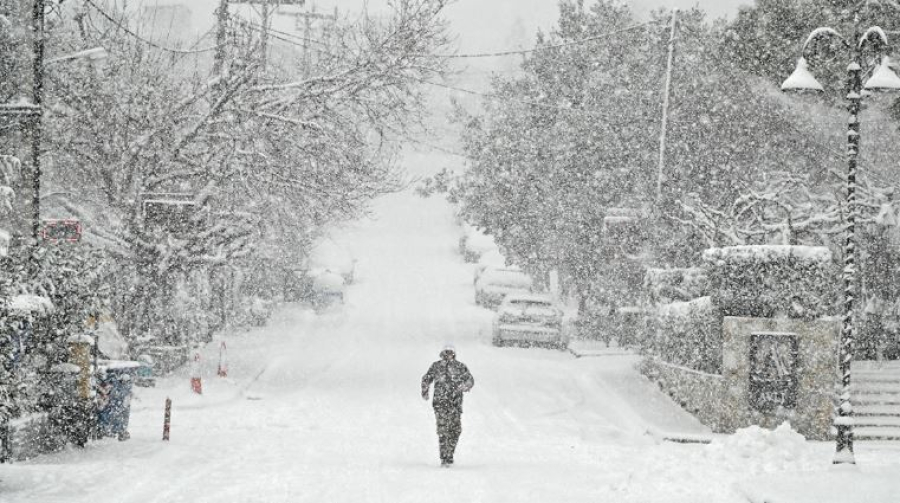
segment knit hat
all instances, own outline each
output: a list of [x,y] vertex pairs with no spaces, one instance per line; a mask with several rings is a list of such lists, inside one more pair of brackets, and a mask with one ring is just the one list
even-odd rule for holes
[[440,354],[441,357],[444,357],[445,354],[449,353],[455,356],[456,353],[454,345],[450,343],[446,343],[448,344],[445,344]]

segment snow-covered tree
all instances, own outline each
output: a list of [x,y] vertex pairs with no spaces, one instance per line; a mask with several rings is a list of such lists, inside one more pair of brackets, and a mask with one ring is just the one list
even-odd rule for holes
[[[236,267],[261,244],[265,248],[276,246],[301,254],[322,227],[361,216],[374,196],[398,189],[404,181],[382,136],[415,127],[422,104],[419,82],[443,71],[444,59],[433,56],[446,42],[440,14],[445,2],[434,0],[403,0],[389,19],[340,20],[329,38],[328,45],[313,61],[313,69],[271,63],[265,70],[258,65],[257,27],[233,15],[228,22],[228,45],[221,75],[209,75],[209,57],[162,50],[141,40],[92,9],[76,20],[62,18],[53,36],[51,51],[64,53],[86,46],[103,45],[110,54],[101,74],[87,64],[48,74],[48,152],[48,182],[58,195],[56,204],[81,210],[93,222],[90,231],[114,248],[122,263],[118,318],[123,328],[136,336],[160,329],[162,339],[179,340],[177,323],[159,319],[168,312],[178,283],[194,276],[191,271]],[[174,231],[148,211],[148,198],[159,207],[182,205],[181,228]],[[300,48],[289,41],[270,48],[290,55]],[[169,192],[188,195],[167,199]]]

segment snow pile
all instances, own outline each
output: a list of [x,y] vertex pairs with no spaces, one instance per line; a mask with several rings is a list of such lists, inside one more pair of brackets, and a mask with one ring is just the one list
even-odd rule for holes
[[22,313],[33,313],[39,315],[45,315],[51,313],[54,309],[53,303],[46,297],[30,294],[22,294],[11,298],[7,304],[7,310]]
[[707,260],[734,260],[753,261],[783,259],[793,258],[806,261],[825,262],[831,262],[832,254],[828,248],[823,246],[779,245],[741,245],[718,248],[711,248],[704,251],[703,258]]
[[739,430],[732,435],[715,439],[706,448],[707,456],[726,467],[738,471],[751,471],[755,473],[810,469],[820,463],[821,461],[803,436],[792,429],[789,422],[784,422],[772,431],[755,425]]

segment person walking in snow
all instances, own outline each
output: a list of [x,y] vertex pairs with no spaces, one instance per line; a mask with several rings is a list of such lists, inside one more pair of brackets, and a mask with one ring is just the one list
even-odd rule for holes
[[439,440],[439,451],[442,467],[448,467],[453,464],[453,457],[461,432],[461,421],[463,393],[471,390],[474,385],[474,380],[466,365],[456,360],[455,348],[451,345],[446,345],[440,353],[440,360],[433,363],[423,377],[421,383],[421,393],[424,400],[428,401],[430,385],[434,382],[434,389],[432,405],[436,416],[437,432]]

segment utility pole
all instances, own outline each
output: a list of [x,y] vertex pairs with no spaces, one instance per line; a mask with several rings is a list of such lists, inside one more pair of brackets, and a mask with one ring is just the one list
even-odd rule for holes
[[267,1],[262,3],[261,23],[262,25],[260,41],[260,67],[262,71],[265,71],[267,64],[268,41],[270,25],[269,1],[268,3]]
[[229,15],[228,8],[229,0],[220,0],[220,4],[216,11],[217,22],[216,49],[214,57],[214,61],[213,74],[220,79],[224,78],[226,52],[227,28],[228,17]]
[[32,235],[35,244],[37,244],[40,232],[41,221],[40,216],[40,208],[41,170],[40,159],[42,128],[42,112],[45,38],[44,24],[45,8],[44,0],[33,0],[32,23],[33,49],[33,61],[32,101],[38,112],[32,116],[31,139],[32,161]]
[[[274,5],[277,9],[282,6],[304,6],[306,0],[230,0],[230,3],[238,4],[261,5],[262,10],[261,14],[260,57],[260,66],[262,70],[266,70],[267,62],[268,41],[270,26],[270,6]],[[229,0],[222,0],[223,4],[229,3]]]
[[338,17],[338,10],[336,6],[333,14],[322,14],[314,11],[310,12],[284,13],[282,15],[295,17],[295,25],[296,29],[300,29],[300,23],[303,22],[303,45],[304,77],[307,78],[310,76],[311,64],[311,58],[309,45],[310,41],[313,20],[322,20],[336,22]]
[[657,182],[655,205],[657,216],[661,213],[662,195],[662,184],[664,176],[666,148],[666,141],[668,114],[672,72],[675,47],[676,24],[677,10],[673,10],[671,18],[666,73],[663,98],[661,127],[659,145],[659,152]]

